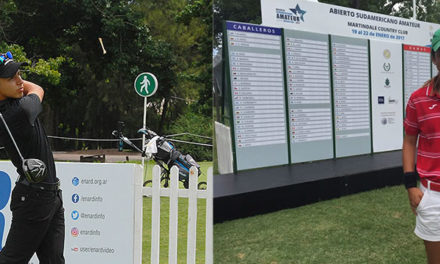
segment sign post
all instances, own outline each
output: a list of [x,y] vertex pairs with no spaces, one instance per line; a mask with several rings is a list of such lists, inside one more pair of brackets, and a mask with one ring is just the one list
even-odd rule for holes
[[[158,82],[156,77],[152,73],[146,72],[139,74],[136,78],[134,82],[134,87],[136,91],[140,96],[144,97],[144,106],[143,125],[143,129],[146,129],[146,122],[147,102],[147,98],[155,94],[157,90],[158,86]],[[145,163],[145,157],[142,157],[142,166],[144,170],[143,173],[143,179],[145,182],[145,170],[146,172]],[[142,137],[142,149],[141,147],[142,151],[145,145],[145,134],[143,134]]]

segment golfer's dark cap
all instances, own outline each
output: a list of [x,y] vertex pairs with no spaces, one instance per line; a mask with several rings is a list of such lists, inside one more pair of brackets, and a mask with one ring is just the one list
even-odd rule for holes
[[24,66],[28,65],[27,63],[23,62],[15,62],[12,57],[12,53],[8,52],[4,54],[0,54],[0,78],[12,78],[17,72],[22,65]]

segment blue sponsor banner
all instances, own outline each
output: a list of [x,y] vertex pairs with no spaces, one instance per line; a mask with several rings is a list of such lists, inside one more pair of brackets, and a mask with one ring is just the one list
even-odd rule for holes
[[5,228],[5,217],[2,211],[6,206],[7,205],[10,198],[11,190],[11,182],[10,178],[8,174],[2,171],[0,171],[0,250],[1,252],[4,243],[3,238],[3,236]]
[[277,28],[262,26],[257,25],[234,22],[227,21],[226,24],[227,30],[231,30],[247,32],[263,34],[272,35],[281,35],[281,29]]

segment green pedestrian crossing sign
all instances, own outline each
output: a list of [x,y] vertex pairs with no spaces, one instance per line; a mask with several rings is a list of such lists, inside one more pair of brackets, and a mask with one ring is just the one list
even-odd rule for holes
[[145,97],[149,97],[153,95],[154,95],[157,90],[158,86],[158,82],[156,77],[151,73],[145,72],[146,73],[142,73],[137,76],[134,82],[134,87],[136,91],[140,96]]

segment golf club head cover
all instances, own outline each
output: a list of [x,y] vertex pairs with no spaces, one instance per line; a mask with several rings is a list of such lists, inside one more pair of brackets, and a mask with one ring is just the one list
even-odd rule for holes
[[23,163],[23,170],[27,180],[31,183],[37,183],[41,182],[46,179],[47,175],[47,170],[46,166],[44,162],[38,159],[25,159]]

